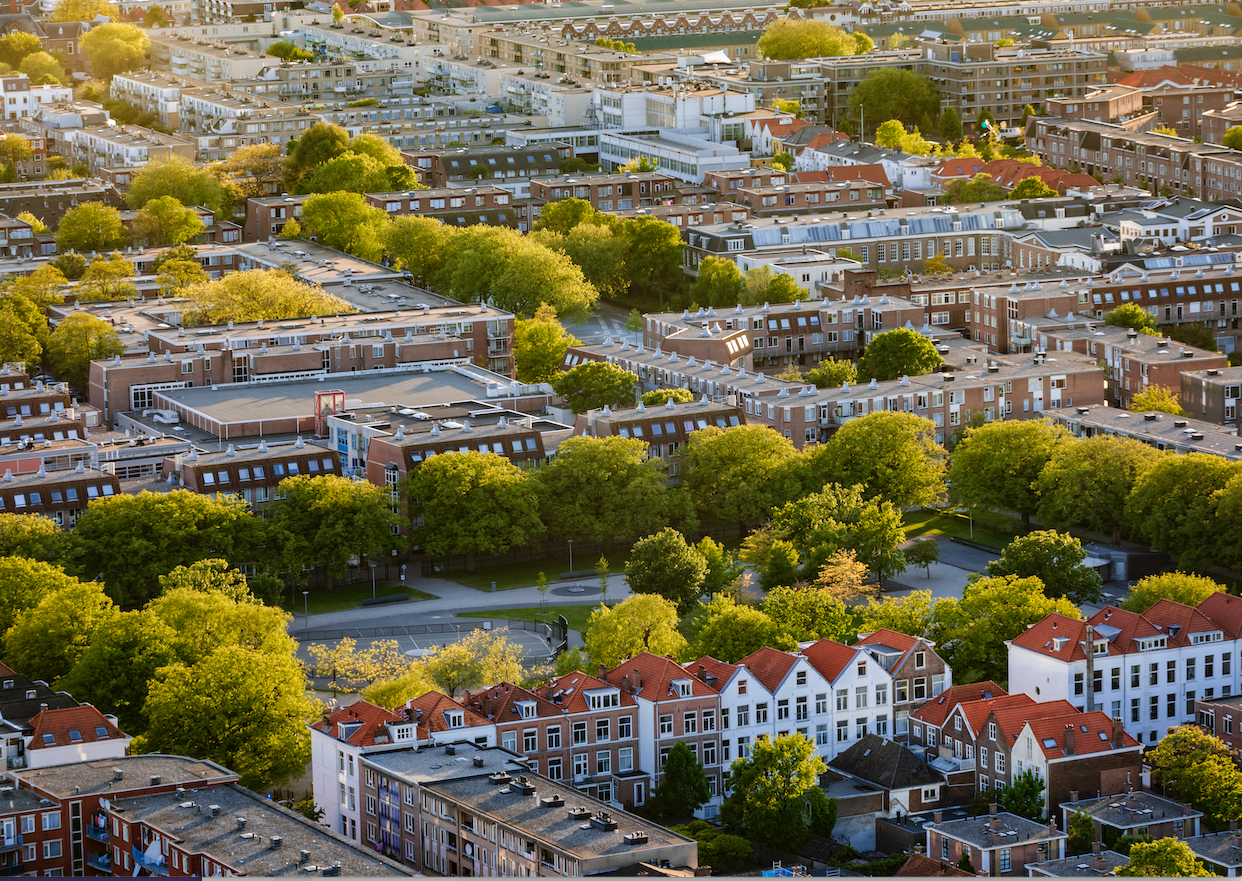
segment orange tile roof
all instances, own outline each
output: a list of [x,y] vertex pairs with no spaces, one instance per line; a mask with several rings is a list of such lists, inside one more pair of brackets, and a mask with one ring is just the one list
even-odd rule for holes
[[463,727],[475,727],[489,724],[489,720],[485,717],[446,695],[435,691],[430,691],[419,697],[410,700],[404,706],[406,720],[417,720],[419,740],[426,739],[433,734],[454,730],[445,715],[451,711],[463,710]]
[[950,864],[933,859],[921,854],[913,854],[894,873],[894,877],[974,877],[973,873],[964,871]]
[[[29,749],[50,748],[80,743],[90,743],[122,739],[127,736],[90,703],[74,707],[44,710],[31,719],[32,734]],[[96,729],[102,729],[102,734]]]
[[941,726],[959,702],[979,701],[1007,695],[1006,690],[990,680],[977,683],[962,685],[954,685],[910,714],[911,718],[937,728]]
[[797,661],[796,656],[765,646],[742,659],[739,664],[745,666],[769,692],[775,692]]
[[972,177],[982,169],[985,164],[983,160],[977,157],[946,158],[932,173],[933,176],[941,178],[950,177]]
[[829,682],[833,682],[846,666],[852,661],[859,650],[828,639],[822,639],[802,649],[802,653],[816,670]]
[[[1048,759],[1062,758],[1068,756],[1066,728],[1073,727],[1074,755],[1084,755],[1113,750],[1113,721],[1102,710],[1088,713],[1074,713],[1048,716],[1028,720],[1031,731]],[[1123,748],[1134,748],[1140,745],[1137,739],[1122,731]]]
[[[1081,643],[1085,638],[1085,622],[1053,612],[1011,640],[1012,644],[1066,662],[1086,659]],[[1055,640],[1064,639],[1058,651]]]
[[517,721],[522,717],[520,710],[516,707],[516,703],[530,701],[536,704],[536,718],[558,717],[565,713],[558,705],[538,693],[508,682],[503,682],[495,686],[476,692],[467,694],[466,702],[469,709],[483,717],[501,724]]
[[387,727],[388,723],[397,723],[405,721],[404,716],[388,710],[364,700],[360,700],[338,709],[325,719],[321,718],[311,725],[314,729],[358,747],[363,747],[390,742],[390,737]]
[[716,690],[692,675],[670,658],[658,656],[645,651],[609,670],[606,679],[610,684],[619,686],[632,682],[633,674],[638,673],[640,687],[634,695],[655,702],[673,698],[671,682],[680,679],[688,680],[692,683],[691,696],[702,697],[717,694]]
[[739,666],[720,661],[710,656],[703,656],[682,666],[698,678],[703,678],[703,675],[714,676],[718,688],[723,686],[734,676]]
[[1142,89],[1151,89],[1167,83],[1182,86],[1193,84],[1193,79],[1175,66],[1165,65],[1160,68],[1154,69],[1132,71],[1118,78],[1116,84]]
[[1078,710],[1066,700],[1049,701],[1025,706],[1011,707],[993,710],[987,718],[996,720],[1000,739],[1008,746],[1012,746],[1026,723],[1037,719],[1079,714]]
[[[554,702],[566,713],[590,712],[590,708],[584,692],[591,689],[614,687],[604,680],[578,671],[574,671],[554,680],[542,690],[544,697]],[[620,706],[636,706],[634,698],[625,689],[620,689]]]
[[966,702],[959,705],[960,711],[966,720],[966,724],[976,736],[993,711],[1029,707],[1037,703],[1032,697],[1024,693],[1011,695],[1006,695],[987,700]]
[[883,645],[901,650],[903,652],[908,652],[925,640],[887,628],[882,628],[876,631],[867,634],[859,639],[856,645]]
[[1222,591],[1212,594],[1199,604],[1196,608],[1222,630],[1226,639],[1235,639],[1242,636],[1242,598],[1234,597]]

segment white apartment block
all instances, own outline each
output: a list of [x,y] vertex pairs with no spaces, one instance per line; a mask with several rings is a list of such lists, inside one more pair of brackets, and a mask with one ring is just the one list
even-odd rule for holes
[[68,87],[48,85],[32,86],[28,77],[24,74],[0,77],[4,94],[4,118],[10,120],[31,116],[40,108],[59,101],[70,101],[73,97],[72,89]]
[[1009,643],[1009,679],[1012,693],[1024,692],[1038,701],[1066,700],[1082,710],[1101,710],[1123,721],[1126,732],[1148,745],[1157,742],[1170,727],[1195,722],[1195,701],[1238,694],[1242,622],[1242,599],[1218,592],[1194,608],[1164,599],[1141,615],[1108,606],[1085,622],[1051,614]]
[[756,108],[756,96],[750,93],[717,87],[696,87],[674,84],[668,87],[654,86],[641,87],[595,88],[591,105],[597,109],[599,121],[604,128],[635,130],[666,129],[680,131],[696,131],[709,128],[711,119],[722,116],[752,113]]
[[750,166],[749,155],[730,145],[707,140],[705,132],[694,135],[661,129],[657,135],[630,135],[608,131],[601,132],[599,144],[599,160],[607,165],[620,166],[636,159],[648,158],[661,171],[679,180],[700,185],[708,172],[739,170]]

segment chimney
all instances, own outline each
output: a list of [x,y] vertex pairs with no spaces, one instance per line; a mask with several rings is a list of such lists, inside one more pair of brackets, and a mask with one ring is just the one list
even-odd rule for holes
[[1069,803],[1074,803],[1078,801],[1079,794],[1077,790],[1072,790],[1070,793]]
[[943,820],[943,815],[941,811],[935,811],[933,816],[933,820],[935,824],[940,824]]
[[1054,836],[1057,834],[1056,821],[1055,816],[1050,816],[1048,824],[1048,832],[1049,836]]
[[1138,809],[1138,801],[1137,797],[1132,789],[1127,792],[1126,805],[1127,809],[1134,810]]
[[1092,853],[1099,855],[1102,851],[1102,842],[1098,839],[1092,842]]
[[994,830],[992,832],[992,846],[995,847],[999,846],[1001,843],[1001,832]]
[[994,804],[990,804],[989,807],[990,811],[989,820],[989,828],[993,830],[998,830],[1001,828],[1000,819],[997,810],[997,806]]
[[1121,718],[1115,717],[1112,721],[1112,740],[1114,749],[1121,749],[1124,745],[1124,730]]
[[642,689],[641,673],[636,669],[631,672],[631,683],[635,692],[636,692]]
[[1193,806],[1189,803],[1183,803],[1183,815],[1188,816],[1193,812]]
[[915,844],[913,852],[917,855],[922,855],[924,852],[924,846],[921,844]]
[[607,673],[607,667],[603,664],[599,664],[598,667],[597,678],[601,679],[606,681]]
[[1066,755],[1070,756],[1075,755],[1074,738],[1074,729],[1072,725],[1066,725],[1064,729],[1065,745],[1065,749]]
[[1093,857],[1093,870],[1099,873],[1103,873],[1106,868],[1106,863],[1105,859],[1101,853],[1096,853]]
[[1229,826],[1230,832],[1238,832],[1238,821],[1235,819],[1230,820]]

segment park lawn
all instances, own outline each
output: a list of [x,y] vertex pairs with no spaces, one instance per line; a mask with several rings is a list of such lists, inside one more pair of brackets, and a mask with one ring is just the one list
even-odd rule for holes
[[[548,582],[554,586],[561,582],[560,574],[569,570],[569,556],[550,556],[539,560],[478,569],[474,573],[467,572],[437,573],[441,577],[453,580],[480,591],[491,591],[493,581],[496,585],[496,591],[535,586],[539,580],[539,573],[543,572]],[[591,570],[590,574],[582,575],[571,581],[567,580],[563,583],[579,583],[594,587],[598,583],[593,571],[599,556],[584,560],[575,554],[574,564],[579,571]],[[609,558],[610,574],[614,575],[623,572],[627,552],[617,551]]]
[[[330,590],[322,587],[311,589],[308,596],[304,598],[297,592],[293,605],[289,606],[289,597],[285,598],[282,603],[286,610],[298,615],[306,614],[307,608],[312,615],[354,609],[362,606],[362,601],[372,597],[372,587],[369,581],[339,585]],[[375,596],[399,595],[402,591],[399,581],[394,583],[376,583]],[[434,599],[439,598],[432,594],[412,588],[406,588],[405,592],[410,596],[411,601]],[[391,608],[391,606],[378,606],[375,608]]]
[[[908,538],[928,537],[937,535],[968,540],[972,540],[971,519],[965,514],[932,509],[918,509],[908,511],[902,516]],[[1015,537],[1026,532],[1020,520],[982,509],[975,511],[973,517],[973,542],[991,547],[999,552],[1005,548]]]
[[554,621],[557,615],[564,615],[571,630],[584,632],[591,614],[599,606],[591,605],[568,605],[564,606],[552,606],[545,608],[521,608],[473,613],[458,613],[457,617],[505,619],[537,622],[547,622]]

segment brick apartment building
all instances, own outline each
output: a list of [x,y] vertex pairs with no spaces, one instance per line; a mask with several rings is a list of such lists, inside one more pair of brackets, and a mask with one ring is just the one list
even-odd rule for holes
[[1242,419],[1239,415],[1239,404],[1242,400],[1242,367],[1226,367],[1201,370],[1186,370],[1181,373],[1179,398],[1182,408],[1204,421],[1242,427]]
[[992,804],[988,819],[944,819],[941,812],[935,812],[932,823],[926,825],[929,856],[955,866],[964,858],[970,863],[975,873],[991,877],[1010,876],[1026,876],[1026,864],[1065,858],[1067,834],[1057,831],[1055,820],[1043,824],[1006,812],[998,812],[996,804]]
[[607,174],[567,175],[547,178],[533,178],[530,182],[530,198],[552,202],[572,198],[588,201],[597,210],[605,212],[683,203],[676,178],[657,172],[629,172],[623,175]]
[[481,182],[485,180],[514,181],[559,174],[562,163],[575,155],[571,145],[555,142],[522,148],[499,146],[463,147],[446,150],[422,152],[402,152],[403,160],[418,172],[421,180],[432,188],[442,188],[454,183]]

